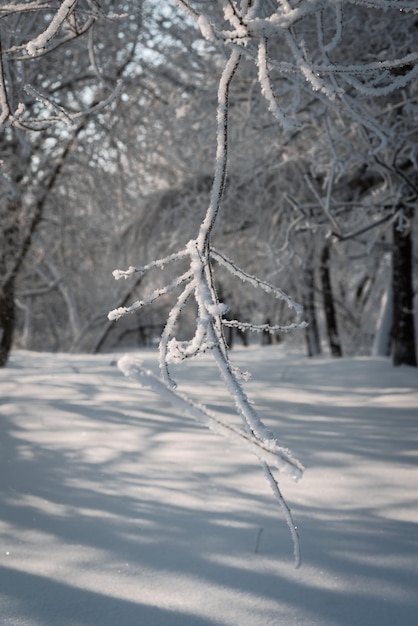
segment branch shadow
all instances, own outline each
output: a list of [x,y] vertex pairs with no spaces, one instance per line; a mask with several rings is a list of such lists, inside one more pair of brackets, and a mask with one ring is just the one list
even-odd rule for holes
[[[23,398],[24,372],[17,394],[9,393],[0,424],[0,477],[2,534],[0,560],[0,600],[5,623],[44,626],[172,625],[205,626],[216,624],[251,626],[260,625],[355,626],[411,626],[418,617],[417,524],[400,519],[387,519],[378,508],[356,501],[347,509],[311,507],[297,500],[292,508],[300,530],[305,565],[297,572],[292,569],[290,538],[262,480],[256,479],[257,463],[245,455],[231,453],[222,440],[160,407],[151,398],[126,396],[126,387],[112,371],[103,368],[100,385],[81,372],[71,400],[48,396],[48,368],[45,374],[45,391]],[[383,433],[379,448],[379,422],[374,422],[376,406],[358,416],[356,407],[326,407],[326,430],[309,417],[319,407],[300,406],[295,385],[295,402],[280,408],[285,414],[285,437],[310,452],[310,461],[315,464],[315,451],[335,450],[336,457],[355,452],[358,458],[385,460],[383,445],[390,431]],[[409,408],[401,410],[396,426],[400,434],[388,463],[406,462],[401,450],[418,439]],[[68,568],[70,580],[32,572],[41,553],[48,550]],[[91,446],[70,429],[73,423],[101,438],[101,447],[116,448],[111,456],[89,456]],[[101,405],[101,384],[112,387],[114,398],[121,394],[121,409]],[[107,581],[102,592],[84,586],[101,570]],[[129,597],[116,597],[120,588],[109,589],[109,581],[122,576]],[[117,449],[118,440],[113,438],[123,428],[129,435],[128,447]],[[268,399],[261,402],[274,423],[274,403]],[[50,411],[43,426],[35,417],[44,409]],[[171,581],[163,602],[175,604],[170,608],[161,604],[167,578]],[[143,588],[156,597],[147,603],[142,595]],[[382,430],[393,421],[383,411]],[[62,437],[51,431],[62,420]],[[328,470],[332,463],[321,457],[320,464]],[[257,532],[263,529],[259,546],[255,552]],[[417,504],[406,499],[402,506],[413,508]],[[367,437],[367,423],[374,436]],[[170,429],[182,439],[171,437]],[[338,415],[330,429],[333,414]],[[73,582],[80,572],[80,583]],[[304,442],[309,432],[309,445]]]
[[[118,624],[125,626],[176,626],[187,624],[191,626],[212,626],[218,622],[180,611],[170,610],[127,600],[79,588],[36,574],[32,574],[0,566],[1,591],[0,596],[0,610],[4,624],[29,624],[33,626],[114,626]],[[18,621],[7,621],[15,619]]]

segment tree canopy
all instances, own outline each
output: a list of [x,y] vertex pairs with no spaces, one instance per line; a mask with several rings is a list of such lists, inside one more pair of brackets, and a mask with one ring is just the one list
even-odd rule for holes
[[[56,349],[92,349],[137,337],[142,341],[158,336],[171,303],[167,293],[135,318],[109,326],[104,313],[116,303],[127,303],[137,289],[161,289],[161,272],[144,275],[136,287],[109,283],[109,274],[116,265],[142,264],[175,251],[194,237],[210,203],[214,219],[210,231],[219,253],[237,262],[247,273],[278,284],[306,307],[308,353],[319,353],[323,335],[332,344],[338,332],[339,353],[370,351],[379,329],[379,303],[391,290],[398,323],[392,325],[392,351],[397,351],[396,327],[408,329],[400,344],[414,346],[413,307],[414,289],[413,224],[417,193],[417,5],[415,1],[252,1],[214,0],[210,2],[175,0],[157,4],[82,0],[13,2],[0,6],[1,238],[1,324],[2,362],[6,362],[13,336],[18,345]],[[293,324],[292,314],[277,301],[252,289],[215,261],[213,286],[230,311],[222,323],[231,325],[235,316],[243,318],[234,330],[246,334],[251,322],[265,329]],[[387,280],[387,270],[397,250],[410,257],[392,282]],[[179,320],[181,341],[188,337],[194,309],[189,306]],[[414,363],[413,354],[393,359]],[[401,284],[410,266],[409,286]],[[100,341],[106,326],[107,344]]]

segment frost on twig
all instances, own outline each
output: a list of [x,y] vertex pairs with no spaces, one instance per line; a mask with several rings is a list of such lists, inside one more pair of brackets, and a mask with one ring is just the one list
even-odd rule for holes
[[237,50],[256,63],[258,70],[258,83],[270,110],[285,131],[292,131],[299,128],[296,111],[286,107],[286,99],[275,91],[275,84],[290,82],[295,92],[306,91],[314,94],[316,100],[331,104],[333,108],[341,110],[355,122],[369,131],[377,143],[373,150],[375,154],[386,147],[384,124],[376,122],[370,112],[370,101],[375,98],[387,97],[415,82],[418,74],[418,55],[410,33],[405,33],[406,41],[411,37],[411,44],[404,47],[404,53],[396,54],[398,48],[391,39],[390,17],[386,25],[387,39],[382,38],[381,50],[374,49],[372,55],[361,60],[361,52],[352,49],[355,44],[349,39],[362,23],[361,17],[366,12],[381,19],[382,13],[405,14],[405,22],[412,21],[418,9],[416,0],[282,0],[275,2],[221,0],[209,4],[219,6],[219,12],[208,10],[204,3],[198,3],[198,11],[185,0],[172,0],[196,22],[204,39]]
[[26,44],[27,53],[31,56],[35,56],[38,51],[46,49],[49,43],[56,35],[61,28],[64,22],[68,19],[79,0],[63,0],[59,8],[53,17],[47,28],[35,38]]
[[[111,312],[110,319],[116,319],[177,290],[180,292],[169,314],[159,345],[160,381],[141,370],[130,359],[120,362],[121,369],[140,383],[161,393],[183,412],[194,417],[208,426],[249,446],[261,463],[265,475],[282,509],[293,539],[296,567],[300,564],[299,536],[271,467],[299,478],[303,470],[302,465],[274,439],[245,393],[242,376],[232,365],[223,332],[225,326],[257,332],[285,332],[304,327],[301,307],[280,289],[246,272],[212,246],[212,232],[221,207],[227,172],[228,140],[228,108],[231,83],[243,56],[257,65],[258,84],[270,110],[286,132],[298,129],[298,115],[303,120],[303,113],[297,110],[301,91],[307,92],[312,101],[349,117],[369,136],[370,152],[376,153],[388,144],[388,129],[372,112],[371,99],[389,95],[415,81],[418,71],[418,54],[408,49],[396,57],[390,45],[382,49],[380,56],[368,50],[358,63],[340,49],[350,44],[345,27],[352,30],[351,36],[356,42],[357,28],[364,8],[398,10],[416,12],[416,0],[356,0],[345,2],[330,0],[281,0],[277,2],[222,0],[211,3],[195,3],[191,0],[173,0],[178,8],[197,24],[201,34],[211,45],[218,44],[225,48],[227,60],[219,81],[216,126],[216,159],[209,206],[197,234],[180,252],[137,269],[117,270],[114,278],[128,278],[136,272],[142,274],[182,260],[182,269],[175,279],[128,307]],[[170,366],[203,353],[211,353],[242,423],[242,430],[236,430],[177,392]],[[225,320],[226,304],[219,301],[214,280],[216,264],[221,265],[234,279],[285,302],[295,315],[294,322],[286,326],[265,324],[257,325],[239,320]],[[176,339],[176,324],[185,306],[191,299],[197,310],[193,337],[186,342]],[[325,198],[319,200],[325,214],[329,217],[334,175],[331,171]],[[334,218],[333,225],[337,233],[342,231]],[[290,87],[281,89],[281,81]],[[184,262],[188,262],[188,269],[184,271]],[[292,90],[295,96],[287,97]]]
[[[173,264],[180,260],[189,267],[169,283],[128,307],[120,308],[109,313],[109,319],[118,319],[178,289],[182,289],[170,312],[159,342],[160,381],[148,372],[141,370],[137,363],[128,357],[121,360],[120,365],[123,372],[141,384],[161,394],[183,413],[190,415],[217,432],[243,444],[253,452],[258,459],[289,524],[294,545],[295,567],[300,565],[300,552],[299,539],[288,507],[285,502],[271,469],[272,466],[297,480],[303,474],[303,466],[289,451],[282,447],[263,423],[259,415],[243,389],[243,377],[231,363],[228,349],[223,333],[224,317],[228,307],[219,301],[215,286],[213,260],[225,267],[235,278],[284,301],[295,314],[296,320],[290,327],[246,325],[250,330],[274,332],[305,327],[300,320],[302,308],[281,290],[243,271],[232,261],[213,249],[211,242],[211,234],[222,203],[227,167],[228,141],[228,110],[230,85],[241,59],[241,54],[234,49],[228,59],[219,82],[217,116],[217,133],[216,164],[208,209],[195,239],[190,240],[182,250],[165,258],[153,262],[141,268],[129,267],[127,271],[117,270],[113,273],[116,279],[127,278],[137,273],[141,276],[153,269],[163,270],[166,264]],[[205,352],[212,354],[220,375],[242,421],[242,429],[237,429],[188,399],[176,391],[176,383],[170,372],[170,364],[189,359]],[[176,324],[186,303],[193,298],[197,311],[194,335],[189,341],[178,341],[175,335]]]
[[[179,252],[140,268],[129,267],[126,271],[114,270],[115,279],[128,278],[136,274],[142,275],[155,268],[163,269],[167,263],[189,257],[189,269],[162,288],[156,289],[148,296],[127,307],[123,307],[110,312],[108,318],[114,320],[131,313],[182,286],[182,290],[170,312],[160,339],[159,350],[160,379],[141,367],[136,359],[129,356],[123,357],[119,363],[120,371],[143,386],[154,391],[167,400],[183,415],[189,415],[215,432],[246,447],[258,458],[289,526],[294,546],[295,567],[299,566],[301,561],[299,538],[289,508],[282,495],[277,481],[272,472],[273,467],[297,481],[302,475],[304,467],[287,449],[283,447],[266,427],[243,389],[241,372],[232,366],[222,330],[224,324],[257,332],[286,332],[307,326],[299,320],[288,326],[255,325],[234,320],[226,320],[222,317],[227,311],[226,305],[218,301],[213,279],[212,259],[223,264],[235,277],[286,302],[299,318],[302,312],[302,308],[280,289],[244,272],[231,261],[210,247],[207,237],[210,221],[201,230],[197,239],[189,241],[185,248]],[[180,362],[208,351],[212,353],[220,374],[242,420],[242,429],[238,429],[200,405],[196,404],[176,390],[176,384],[169,371],[170,364]],[[194,297],[198,311],[194,336],[188,341],[178,341],[175,336],[176,323],[186,303]]]
[[299,480],[302,476],[304,468],[288,449],[282,447],[272,435],[269,439],[260,440],[241,429],[237,428],[203,406],[194,402],[185,395],[176,390],[170,389],[157,377],[150,371],[141,366],[141,361],[130,355],[124,355],[118,362],[118,366],[124,375],[140,384],[141,387],[149,389],[155,392],[163,399],[167,401],[180,413],[191,417],[217,434],[221,435],[234,442],[245,446],[258,457],[260,461],[276,468],[295,480]]
[[[156,392],[182,414],[192,417],[218,434],[224,436],[245,447],[257,457],[283,513],[290,530],[294,546],[294,561],[297,568],[301,562],[301,555],[299,537],[289,508],[282,495],[277,481],[272,472],[272,467],[296,480],[302,477],[304,468],[291,452],[279,444],[276,438],[265,427],[254,407],[248,399],[242,386],[240,373],[232,366],[222,332],[222,323],[243,325],[239,322],[227,322],[221,318],[226,306],[214,299],[214,284],[207,281],[208,276],[212,277],[207,261],[199,255],[198,241],[190,241],[186,248],[190,255],[190,269],[164,288],[155,291],[141,303],[148,302],[187,282],[170,313],[160,341],[160,365],[162,380],[143,368],[135,358],[126,355],[119,362],[119,367],[124,374],[144,387]],[[189,358],[207,350],[211,351],[226,386],[242,419],[242,429],[238,429],[204,407],[195,403],[175,389],[176,385],[169,373],[169,364]],[[178,342],[174,336],[175,324],[185,304],[192,295],[197,300],[198,312],[195,335],[189,342]],[[297,305],[282,291],[243,272],[230,262],[235,274],[244,280],[252,280],[255,285],[287,301],[294,309],[299,310]],[[251,330],[285,331],[305,326],[303,322],[296,322],[290,327],[261,327],[245,324]],[[110,319],[114,319],[138,309],[140,302],[123,310],[119,309],[108,314]],[[117,277],[135,274],[132,267],[125,273],[118,271]],[[149,265],[156,268],[161,264],[157,262]],[[183,251],[175,258],[185,256]],[[142,272],[144,268],[136,271]]]
[[[91,50],[93,26],[99,19],[114,20],[128,17],[126,13],[116,14],[112,12],[105,15],[99,3],[92,0],[61,0],[57,2],[51,0],[39,1],[19,2],[1,3],[0,12],[3,32],[0,43],[0,128],[6,124],[29,131],[42,131],[56,125],[76,126],[80,119],[98,112],[112,103],[120,95],[123,83],[119,79],[111,91],[106,83],[102,96],[89,107],[84,105],[77,113],[73,109],[73,103],[63,106],[54,98],[59,90],[56,85],[51,90],[51,84],[44,78],[45,68],[41,58],[50,55],[52,69],[54,62],[52,52],[63,46],[71,47],[72,42],[90,33],[89,45]],[[39,67],[40,88],[27,82],[25,67]],[[17,24],[15,28],[7,24],[9,18]],[[57,67],[56,74],[63,77],[61,68]],[[37,76],[36,68],[32,73],[33,78]],[[14,72],[16,76],[15,85],[12,79]],[[70,83],[67,77],[63,84]],[[77,80],[73,81],[75,86],[79,79],[77,75]],[[85,99],[76,97],[80,102]],[[106,82],[101,80],[102,86]]]
[[20,104],[14,115],[9,115],[9,121],[13,126],[37,131],[44,130],[54,124],[62,123],[69,127],[73,127],[77,125],[81,119],[98,112],[110,105],[120,95],[123,85],[123,80],[118,80],[110,95],[97,101],[89,107],[77,113],[68,113],[65,109],[49,98],[41,94],[30,85],[26,85],[23,90],[31,96],[45,107],[47,114],[43,116],[38,114],[36,117],[25,116],[26,110],[24,105]]

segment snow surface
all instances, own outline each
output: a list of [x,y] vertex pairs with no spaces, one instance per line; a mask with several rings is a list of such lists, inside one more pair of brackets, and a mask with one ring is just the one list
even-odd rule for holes
[[[9,367],[0,371],[0,626],[315,626],[413,626],[418,623],[418,372],[411,368],[393,368],[386,359],[308,359],[277,347],[236,349],[232,358],[254,374],[246,388],[266,423],[308,468],[299,484],[283,476],[280,485],[297,522],[302,541],[303,565],[294,570],[290,534],[257,461],[251,454],[193,423],[149,392],[138,389],[116,369],[116,355],[84,356],[14,352]],[[184,390],[235,421],[229,402],[208,356],[176,369]],[[156,371],[157,353],[141,352],[145,365]]]

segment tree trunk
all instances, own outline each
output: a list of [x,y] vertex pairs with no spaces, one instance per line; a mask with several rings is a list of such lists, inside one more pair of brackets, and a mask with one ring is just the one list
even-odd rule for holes
[[[272,345],[273,341],[273,337],[271,333],[265,330],[264,330],[261,335],[261,345]],[[270,318],[267,318],[264,323],[270,326],[271,322]]]
[[[13,219],[4,234],[4,241],[8,244],[0,259],[0,278],[3,278],[3,272],[6,271],[5,285],[0,292],[0,368],[6,364],[12,343],[15,321],[15,313],[14,292],[15,283],[32,244],[34,234],[41,220],[46,203],[54,187],[69,154],[74,145],[79,134],[85,127],[89,119],[87,116],[75,129],[65,145],[59,157],[53,166],[52,171],[48,170],[46,178],[39,183],[40,189],[32,191],[34,196],[38,190],[39,196],[34,203],[33,211],[23,231],[19,223],[21,215],[21,205],[15,199],[9,210],[13,213]],[[16,242],[16,233],[19,235]]]
[[377,324],[372,353],[373,356],[389,357],[391,353],[393,318],[393,304],[392,285],[390,282],[382,298],[381,308]]
[[0,292],[0,368],[6,365],[11,350],[15,325],[15,320],[14,285],[13,281],[9,281]]
[[[116,324],[116,320],[108,320],[104,326],[95,344],[91,350],[93,354],[98,354],[101,350],[111,332]],[[135,291],[139,286],[142,280],[142,274],[134,283],[130,288],[116,308],[121,308],[126,306],[131,298],[132,298]]]
[[320,356],[321,352],[320,338],[315,307],[314,270],[312,266],[305,269],[305,282],[302,296],[302,300],[304,311],[304,318],[308,324],[305,331],[305,336],[308,355],[310,357]]
[[394,366],[407,365],[417,367],[415,340],[413,293],[413,259],[412,236],[412,223],[413,215],[411,207],[405,207],[403,212],[408,224],[401,227],[399,221],[395,221],[393,229],[392,272],[393,312],[392,343],[392,357]]
[[322,251],[320,266],[320,272],[323,296],[323,300],[327,334],[331,355],[335,357],[342,357],[342,351],[338,328],[330,273],[330,243],[327,241]]

